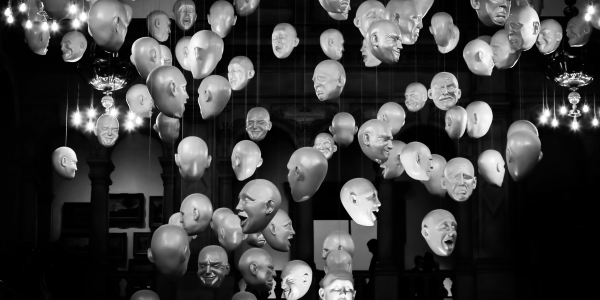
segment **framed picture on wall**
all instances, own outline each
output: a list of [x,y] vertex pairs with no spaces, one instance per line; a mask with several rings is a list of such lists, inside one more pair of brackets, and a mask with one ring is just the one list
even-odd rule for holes
[[89,245],[90,239],[88,234],[78,233],[64,233],[66,234],[61,234],[61,238],[64,251],[70,256],[81,258],[87,257],[89,253]]
[[108,209],[109,213],[109,227],[128,228],[132,227],[139,228],[144,228],[145,208],[145,198],[143,193],[139,193],[137,194],[110,194],[109,197]]
[[127,233],[109,233],[108,254],[110,260],[115,261],[126,261],[127,255]]
[[134,232],[133,249],[133,255],[137,257],[146,256],[147,256],[147,251],[151,244],[151,236],[152,236],[150,232]]
[[149,228],[157,228],[164,224],[163,198],[162,196],[149,196]]
[[77,203],[67,202],[63,204],[62,211],[62,221],[61,228],[62,232],[75,232],[88,233],[90,225],[91,203]]

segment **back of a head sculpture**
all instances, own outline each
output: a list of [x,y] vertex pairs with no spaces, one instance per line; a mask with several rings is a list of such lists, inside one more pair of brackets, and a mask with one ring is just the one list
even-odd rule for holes
[[188,236],[182,227],[175,225],[166,224],[158,228],[153,234],[151,242],[151,247],[148,251],[148,255],[151,262],[155,263],[158,271],[169,279],[176,280],[182,277],[185,273],[187,269],[187,265],[190,255]]
[[100,1],[96,1],[91,7],[88,14],[88,24],[90,32],[96,44],[105,50],[111,52],[118,52],[124,42],[127,31],[127,13],[125,8],[118,0],[102,0]]
[[346,231],[340,230],[332,231],[325,239],[323,243],[323,249],[322,258],[326,259],[330,251],[335,250],[343,250],[349,253],[351,257],[354,255],[355,247],[354,242],[351,236]]

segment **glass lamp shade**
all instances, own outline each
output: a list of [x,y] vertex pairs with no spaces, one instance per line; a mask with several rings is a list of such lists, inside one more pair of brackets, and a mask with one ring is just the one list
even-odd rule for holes
[[587,85],[593,81],[594,74],[593,70],[596,60],[589,47],[585,46],[579,48],[561,47],[555,52],[549,55],[548,58],[546,72],[548,78],[556,82],[561,86],[569,88],[574,91],[578,88]]
[[117,54],[108,53],[98,47],[94,43],[91,48],[89,59],[82,59],[78,65],[79,71],[84,80],[98,90],[106,92],[113,92],[123,88],[135,78],[138,76],[135,66],[128,60],[119,58]]

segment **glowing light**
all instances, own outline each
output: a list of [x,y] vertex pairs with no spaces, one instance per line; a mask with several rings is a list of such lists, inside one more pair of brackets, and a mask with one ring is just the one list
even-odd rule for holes
[[81,22],[85,22],[87,19],[87,14],[84,12],[82,12],[79,17],[79,18]]
[[135,123],[130,120],[129,120],[125,122],[125,129],[128,131],[130,131],[134,129],[135,127]]
[[79,19],[74,19],[73,22],[73,27],[78,28],[79,28],[80,24],[80,23]]
[[89,110],[88,108],[86,115],[87,113],[88,118],[90,118],[91,119],[96,117],[97,113],[94,108],[90,108]]
[[584,113],[590,112],[589,111],[589,106],[586,104],[584,104],[583,109],[582,109]]
[[594,118],[592,121],[592,125],[594,126],[598,126],[599,122],[597,118]]
[[109,114],[112,116],[117,117],[119,114],[119,112],[117,108],[112,108],[111,110],[110,108]]
[[32,27],[32,22],[29,20],[27,20],[26,24],[26,28],[29,29],[33,28]]
[[551,124],[553,127],[557,127],[558,125],[558,120],[555,118],[553,118],[551,122]]
[[559,112],[562,116],[563,115],[566,114],[567,110],[568,109],[564,106],[561,106]]
[[131,111],[129,111],[127,115],[128,120],[134,120],[136,117],[136,115]]
[[591,5],[589,6],[588,6],[587,10],[587,14],[594,14],[595,11],[593,6]]
[[92,121],[88,121],[88,123],[86,125],[86,130],[91,132],[92,131],[93,131],[95,126],[93,122]]
[[47,22],[43,22],[42,25],[42,29],[44,30],[48,30],[48,26],[49,27]]
[[577,130],[579,128],[579,124],[576,120],[575,118],[571,124],[571,126],[573,130]]
[[139,117],[136,117],[135,122],[137,126],[139,126],[143,123],[143,119]]
[[586,14],[584,17],[585,21],[590,21],[591,19],[591,15],[590,14]]
[[77,10],[77,6],[74,4],[72,4],[69,8],[69,12],[72,14],[76,13]]
[[12,15],[12,11],[11,11],[10,7],[7,7],[5,11],[4,12],[5,16],[10,16]]
[[21,3],[19,7],[20,12],[25,12],[26,8],[27,8],[25,3]]
[[80,111],[78,109],[72,116],[72,121],[75,126],[76,126],[80,125],[82,120]]
[[543,116],[547,117],[546,118],[550,116],[550,110],[548,109],[544,109],[543,114]]
[[11,14],[9,17],[8,15],[7,22],[10,24],[12,24],[14,20],[13,16]]
[[52,31],[57,31],[58,29],[58,25],[55,19],[52,23],[51,27]]
[[540,118],[540,122],[541,124],[545,124],[547,121],[547,117],[544,115],[543,114]]

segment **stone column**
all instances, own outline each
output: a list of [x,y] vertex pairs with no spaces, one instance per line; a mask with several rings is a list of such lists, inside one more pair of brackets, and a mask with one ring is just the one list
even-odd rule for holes
[[164,156],[159,158],[159,162],[162,168],[161,178],[163,182],[164,189],[163,194],[163,202],[164,224],[167,224],[170,217],[174,213],[179,210],[175,210],[173,203],[174,195],[174,179],[178,173],[178,170],[175,164],[173,156]]

